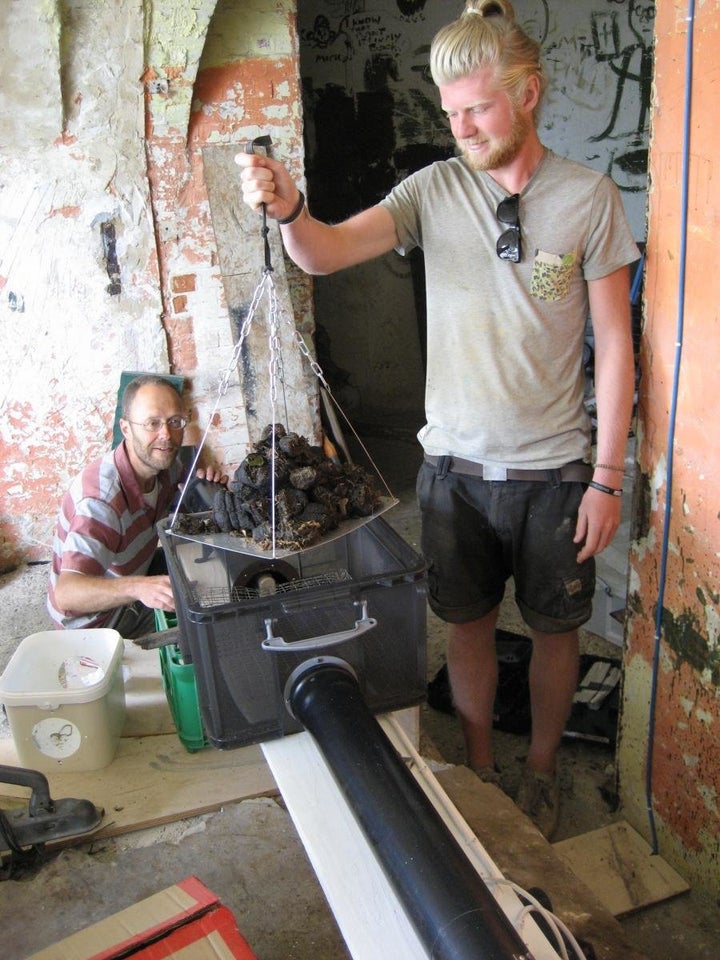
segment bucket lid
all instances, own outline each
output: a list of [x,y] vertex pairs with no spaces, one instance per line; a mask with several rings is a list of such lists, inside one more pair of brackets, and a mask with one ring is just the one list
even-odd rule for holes
[[34,705],[49,709],[60,703],[85,703],[101,698],[110,687],[120,666],[124,649],[123,639],[116,630],[105,628],[39,632],[24,638],[18,646],[0,677],[0,701],[7,706]]

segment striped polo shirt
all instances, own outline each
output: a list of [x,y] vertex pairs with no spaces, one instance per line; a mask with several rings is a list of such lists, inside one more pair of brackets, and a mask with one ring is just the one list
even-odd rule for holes
[[116,449],[86,467],[72,482],[61,503],[53,541],[53,555],[48,592],[47,607],[55,626],[62,629],[102,628],[115,611],[84,614],[58,609],[55,600],[55,585],[60,572],[72,572],[88,576],[113,577],[145,574],[151,562],[158,542],[155,524],[167,514],[176,488],[169,471],[162,471],[157,478],[157,498],[155,506],[148,503],[130,463],[124,441]]

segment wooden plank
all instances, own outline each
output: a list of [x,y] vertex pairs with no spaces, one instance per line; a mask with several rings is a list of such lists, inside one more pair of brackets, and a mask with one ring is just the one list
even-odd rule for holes
[[[187,752],[175,734],[147,737],[122,738],[115,758],[110,765],[100,770],[62,774],[47,773],[52,799],[72,798],[87,799],[105,811],[103,822],[94,837],[110,837],[217,810],[224,805],[249,798],[277,794],[277,787],[257,744],[225,752],[207,748],[192,754]],[[17,755],[12,740],[0,740],[0,763],[18,767]],[[3,785],[1,790],[9,797],[28,796],[26,788]]]
[[690,889],[689,885],[660,855],[653,855],[650,845],[627,823],[623,821],[553,844],[555,852],[592,891],[614,916],[621,917],[639,909],[686,892]]
[[377,960],[381,943],[383,955],[399,960],[429,960],[429,955],[406,915],[379,862],[370,849],[354,816],[312,738],[306,732],[263,744],[263,751],[277,780],[285,803],[353,960]]
[[[125,726],[113,763],[97,771],[47,774],[52,798],[86,798],[106,812],[96,837],[114,836],[214,811],[227,804],[259,796],[277,795],[278,789],[259,744],[223,751],[209,747],[193,753],[187,751],[177,736],[162,685],[158,650],[145,650],[126,639],[123,660],[127,712]],[[8,809],[17,805],[18,797],[25,805],[29,792],[27,788],[1,784],[0,808]],[[416,743],[419,731],[419,708],[412,707],[397,714],[409,737]],[[19,766],[17,752],[11,739],[0,739],[0,764]]]
[[436,773],[437,778],[479,840],[507,879],[516,883],[527,891],[537,887],[546,893],[552,904],[553,911],[572,931],[576,937],[592,945],[597,960],[649,960],[630,943],[622,927],[597,896],[556,853],[554,845],[550,844],[508,796],[497,786],[482,782],[466,767],[453,766]]

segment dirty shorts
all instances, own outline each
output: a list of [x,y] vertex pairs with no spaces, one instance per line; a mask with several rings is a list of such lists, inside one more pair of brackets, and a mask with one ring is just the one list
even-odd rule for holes
[[514,576],[516,604],[529,628],[550,634],[571,631],[590,619],[595,585],[594,557],[579,565],[576,559],[579,546],[573,543],[579,505],[586,488],[584,483],[526,480],[492,481],[451,471],[438,478],[436,467],[424,462],[417,477],[417,493],[422,519],[421,548],[428,566],[429,604],[438,617],[449,623],[464,623],[481,618],[498,606],[504,596],[506,580]]

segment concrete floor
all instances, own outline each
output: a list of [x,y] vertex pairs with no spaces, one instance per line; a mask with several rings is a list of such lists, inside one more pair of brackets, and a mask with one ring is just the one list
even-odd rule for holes
[[[348,953],[280,796],[239,802],[210,814],[104,841],[75,844],[50,858],[39,870],[0,884],[0,954],[4,960],[24,960],[37,950],[191,874],[199,876],[235,914],[241,930],[261,960],[346,960]],[[627,917],[621,923],[636,949],[654,960],[716,960],[720,953],[720,909],[695,890]],[[613,753],[607,746],[569,739],[562,746],[564,816],[557,839],[578,835],[623,817],[607,804],[613,779]],[[0,577],[0,671],[23,636],[49,627],[44,608],[47,566],[28,566]],[[417,548],[418,524],[414,501],[414,482],[419,453],[410,433],[391,434],[366,441],[378,466],[401,503],[386,516],[409,543]],[[465,757],[455,718],[421,707],[421,750],[438,748],[446,762],[462,764]],[[498,761],[510,785],[525,744],[523,737],[497,733]],[[444,658],[442,625],[430,615],[428,626],[428,677],[433,677]],[[617,657],[618,647],[586,632],[583,649]],[[501,627],[523,632],[510,601],[504,606]],[[600,573],[610,579],[613,567],[622,566],[622,542]],[[10,736],[6,725],[0,725],[0,736]]]

